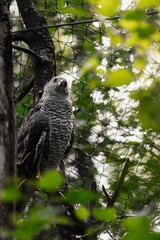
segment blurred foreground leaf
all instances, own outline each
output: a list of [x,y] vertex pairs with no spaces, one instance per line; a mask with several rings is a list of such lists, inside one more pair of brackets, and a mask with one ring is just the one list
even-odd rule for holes
[[160,79],[155,79],[157,80],[154,80],[150,87],[149,87],[146,89],[141,89],[133,94],[134,95],[130,95],[137,100],[139,100],[139,106],[137,107],[138,113],[138,117],[144,129],[152,129],[158,132],[160,132],[159,121],[160,123],[160,113],[159,109],[160,103],[160,96],[159,92],[160,84]]
[[123,240],[143,240],[141,239],[150,240],[154,240],[159,239],[157,234],[152,232],[151,229],[150,223],[148,218],[146,217],[131,217],[133,218],[128,218],[124,220],[123,224],[127,232],[122,239]]
[[39,186],[42,190],[50,192],[58,190],[56,189],[61,186],[63,182],[63,177],[59,172],[55,171],[49,171],[45,173],[40,179],[38,183],[38,188]]
[[93,216],[97,219],[103,221],[110,221],[108,222],[116,220],[116,213],[115,209],[111,208],[107,208],[103,209],[99,208],[95,208],[93,212]]
[[126,85],[130,84],[132,80],[132,76],[130,70],[128,69],[118,69],[118,70],[111,72],[111,70],[108,74],[108,78],[104,83],[105,86],[115,87],[118,86]]
[[78,219],[83,220],[84,220],[89,217],[89,211],[87,210],[88,209],[82,206],[81,206],[76,210],[75,215],[76,215]]
[[82,203],[80,204],[88,203],[93,200],[96,200],[98,198],[97,194],[93,193],[95,192],[88,191],[85,189],[79,189],[77,190],[71,190],[67,193],[66,197],[68,201],[76,203]]
[[20,190],[13,186],[8,186],[10,187],[7,187],[0,192],[0,200],[1,200],[8,203],[11,202],[15,201],[16,200],[20,199],[21,195]]
[[43,230],[48,229],[50,226],[50,224],[58,223],[63,224],[68,224],[68,219],[65,217],[58,215],[54,208],[50,207],[46,207],[41,209],[37,208],[32,209],[32,210],[29,215],[27,220],[20,220],[17,224],[16,230],[15,230],[13,234],[21,240],[26,240],[30,239],[36,234]]

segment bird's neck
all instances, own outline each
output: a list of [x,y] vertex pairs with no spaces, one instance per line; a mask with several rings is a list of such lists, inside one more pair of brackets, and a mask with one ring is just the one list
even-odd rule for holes
[[49,111],[55,111],[56,109],[59,110],[57,109],[67,108],[65,109],[71,111],[72,109],[71,104],[68,98],[65,98],[53,96],[48,96],[50,97],[46,97],[42,99],[40,104],[41,104],[43,110],[45,111],[49,109]]

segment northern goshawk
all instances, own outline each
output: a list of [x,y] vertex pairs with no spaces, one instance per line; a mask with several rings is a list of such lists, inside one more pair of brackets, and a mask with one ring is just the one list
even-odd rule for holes
[[40,100],[36,106],[29,112],[21,126],[18,133],[18,147],[17,149],[18,153],[17,162],[18,174],[19,176],[32,177],[37,177],[41,173],[47,170],[58,169],[62,161],[66,157],[70,150],[72,145],[74,129],[74,117],[72,111],[72,106],[69,100],[67,81],[61,77],[54,77],[45,85],[43,94]]

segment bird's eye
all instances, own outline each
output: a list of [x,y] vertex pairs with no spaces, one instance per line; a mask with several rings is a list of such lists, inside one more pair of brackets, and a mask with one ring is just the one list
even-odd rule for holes
[[55,84],[57,82],[57,78],[54,78],[53,81]]

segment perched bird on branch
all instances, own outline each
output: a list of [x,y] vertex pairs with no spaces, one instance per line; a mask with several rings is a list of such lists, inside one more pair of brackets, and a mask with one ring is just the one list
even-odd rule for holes
[[36,106],[30,111],[24,120],[22,124],[18,133],[18,144],[17,153],[18,151],[17,167],[18,175],[28,178],[32,177],[33,178],[37,177],[46,170],[59,169],[60,165],[68,154],[71,148],[73,140],[74,126],[74,120],[71,103],[70,104],[69,98],[67,82],[64,78],[60,77],[54,77],[45,85],[43,94],[40,100]]

